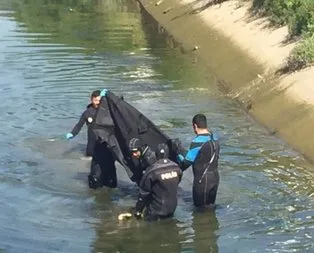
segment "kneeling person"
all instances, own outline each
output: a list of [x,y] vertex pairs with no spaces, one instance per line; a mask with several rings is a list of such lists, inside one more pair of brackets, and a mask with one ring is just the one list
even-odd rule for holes
[[[142,217],[146,220],[150,221],[169,217],[173,216],[177,206],[177,195],[178,185],[182,176],[182,172],[179,166],[175,163],[168,159],[169,151],[167,145],[163,144],[159,144],[158,149],[156,152],[156,160],[152,164],[147,167],[139,185],[140,187],[140,194],[136,206],[134,215],[138,218]],[[150,156],[150,163],[152,162],[151,155]],[[141,159],[145,159],[145,155],[144,157]]]

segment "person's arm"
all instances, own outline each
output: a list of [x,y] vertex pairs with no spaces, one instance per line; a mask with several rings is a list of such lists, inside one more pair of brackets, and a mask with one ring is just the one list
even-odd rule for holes
[[71,132],[73,135],[73,137],[77,135],[79,133],[83,126],[86,121],[86,120],[85,112],[87,111],[84,111],[81,116],[79,121],[78,122],[74,127]]
[[190,146],[189,150],[184,153],[183,152],[179,152],[177,158],[180,166],[183,172],[185,170],[193,164],[195,160],[199,153],[201,146],[202,148],[203,143],[201,142],[195,142],[193,141]]
[[148,174],[144,174],[144,175],[140,182],[139,195],[138,200],[136,204],[135,211],[135,215],[138,219],[141,216],[144,209],[147,205],[149,201],[151,196],[152,186],[152,180],[149,174],[148,172]]
[[187,151],[178,153],[177,158],[179,165],[183,172],[185,170],[192,165],[194,160],[192,162],[188,157],[188,155],[190,150]]
[[148,205],[150,197],[150,192],[147,192],[140,188],[140,192],[139,195],[135,208],[135,216],[137,217],[141,217],[143,211],[146,206]]
[[189,168],[190,164],[186,162],[185,164],[184,162],[184,158],[187,153],[187,150],[184,149],[182,145],[180,140],[178,139],[171,139],[170,142],[170,146],[172,151],[175,155],[175,159],[177,159],[173,161],[175,162],[179,165],[182,170],[185,170],[188,166]]

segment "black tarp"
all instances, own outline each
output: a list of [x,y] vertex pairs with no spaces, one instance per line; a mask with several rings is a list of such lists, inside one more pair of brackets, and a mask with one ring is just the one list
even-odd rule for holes
[[137,161],[132,158],[128,148],[129,141],[133,138],[139,138],[143,144],[148,145],[154,152],[157,148],[158,144],[165,143],[169,146],[171,160],[175,161],[175,154],[172,152],[170,138],[164,133],[151,121],[139,111],[121,98],[109,91],[108,90],[106,96],[102,97],[94,122],[94,132],[98,141],[101,142],[106,142],[108,146],[112,151],[116,159],[124,166],[127,171],[129,176],[133,181],[137,181],[142,174],[141,168],[138,165]]

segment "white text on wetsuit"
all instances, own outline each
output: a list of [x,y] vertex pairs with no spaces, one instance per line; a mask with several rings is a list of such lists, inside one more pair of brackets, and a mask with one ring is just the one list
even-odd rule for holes
[[178,172],[172,171],[167,173],[161,174],[161,179],[163,180],[167,179],[165,180],[169,179],[174,178],[178,176],[177,173]]

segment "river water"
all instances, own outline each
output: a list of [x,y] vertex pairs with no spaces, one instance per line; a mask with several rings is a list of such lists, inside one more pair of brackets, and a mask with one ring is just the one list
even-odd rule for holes
[[[237,104],[219,91],[210,73],[194,62],[193,57],[182,53],[174,42],[155,28],[141,13],[136,3],[130,0],[97,0],[92,1],[76,0],[0,0],[0,142],[0,252],[188,252],[314,252],[314,201],[313,168],[296,152],[255,123]],[[119,188],[113,190],[103,189],[95,191],[88,189],[86,178],[89,171],[89,161],[82,160],[86,141],[86,128],[74,139],[69,142],[63,136],[72,128],[89,101],[89,92],[100,88],[108,88],[135,106],[172,137],[179,137],[187,147],[193,135],[190,121],[195,113],[201,112],[207,115],[210,126],[221,138],[220,183],[216,212],[200,213],[194,212],[191,194],[192,171],[185,172],[179,191],[179,202],[174,218],[150,224],[140,221],[117,222],[117,215],[135,205],[137,189],[128,179],[123,169],[119,169]]]

